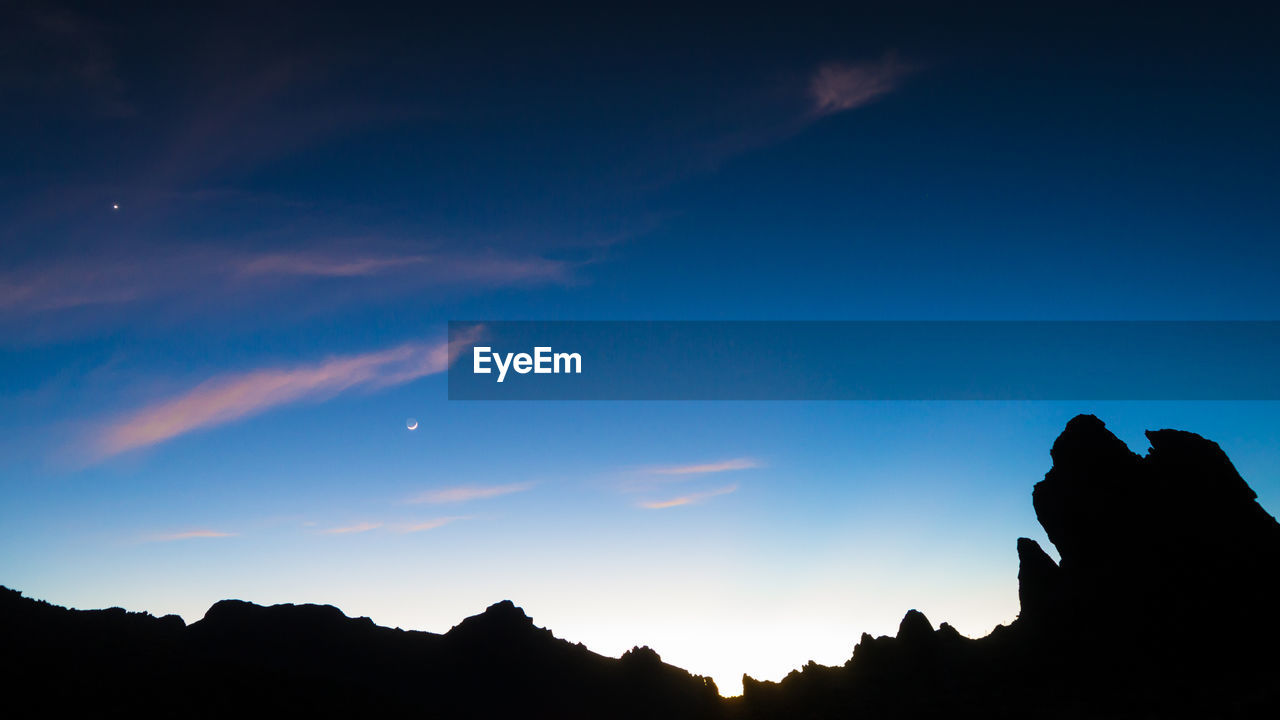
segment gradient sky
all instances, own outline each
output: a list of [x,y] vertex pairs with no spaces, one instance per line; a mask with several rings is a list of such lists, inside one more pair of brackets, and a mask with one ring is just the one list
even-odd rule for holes
[[180,9],[21,2],[0,12],[0,583],[59,604],[179,613],[192,622],[216,599],[331,603],[385,625],[440,631],[506,597],[560,636],[613,656],[639,643],[737,693],[741,673],[774,680],[807,661],[843,663],[861,632],[890,633],[909,607],[976,637],[1017,615],[1015,538],[1043,538],[1030,504],[1030,487],[1049,467],[1048,447],[1071,415],[1093,411],[1139,453],[1145,428],[1180,427],[1219,441],[1271,512],[1280,506],[1280,408],[1274,403],[449,403],[441,345],[448,319],[1280,319],[1280,100],[1274,9],[1096,5],[951,7],[947,4],[764,9],[418,10],[311,4]]

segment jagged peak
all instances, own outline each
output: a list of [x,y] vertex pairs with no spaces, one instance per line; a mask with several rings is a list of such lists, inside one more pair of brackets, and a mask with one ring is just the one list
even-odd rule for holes
[[1057,602],[1060,589],[1060,568],[1035,540],[1023,537],[1017,540],[1019,594],[1020,606],[1019,618],[1038,619],[1051,611]]
[[507,599],[490,605],[481,616],[491,619],[499,619],[517,621],[528,624],[532,624],[532,619],[524,612],[523,608],[515,605],[513,601]]
[[489,606],[483,613],[466,618],[447,633],[451,635],[459,632],[466,633],[477,631],[487,632],[532,629],[533,621],[522,608],[516,605],[510,600],[503,600]]
[[1017,539],[1017,553],[1019,560],[1019,580],[1025,580],[1024,576],[1035,575],[1042,575],[1054,572],[1058,568],[1057,564],[1040,545],[1037,541],[1029,538],[1021,537]]
[[636,646],[627,651],[621,656],[621,660],[629,663],[644,664],[660,664],[662,661],[660,655],[654,650],[647,646]]
[[942,622],[934,635],[945,641],[964,640],[964,636],[959,633],[959,631],[947,622]]
[[934,631],[932,624],[924,614],[915,609],[911,609],[904,616],[900,623],[897,635],[897,639],[907,642],[915,642],[932,638]]
[[1068,471],[1085,470],[1099,463],[1113,463],[1119,460],[1135,462],[1140,458],[1128,446],[1108,429],[1102,420],[1092,414],[1080,414],[1071,419],[1052,445],[1050,453],[1055,469]]

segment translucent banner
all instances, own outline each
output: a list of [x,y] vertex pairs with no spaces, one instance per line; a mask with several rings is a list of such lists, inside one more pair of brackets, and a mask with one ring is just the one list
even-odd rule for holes
[[900,322],[896,321],[804,322],[605,321],[601,322],[456,321],[450,323],[449,398],[458,400],[1280,400],[1280,322]]

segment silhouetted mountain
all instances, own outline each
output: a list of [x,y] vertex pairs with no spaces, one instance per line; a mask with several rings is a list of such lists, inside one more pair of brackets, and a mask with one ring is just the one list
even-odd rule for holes
[[1280,630],[1270,615],[1280,608],[1280,528],[1216,444],[1190,433],[1168,430],[1147,433],[1152,448],[1144,458],[1131,452],[1095,416],[1074,417],[1052,447],[1053,467],[1032,492],[1037,516],[1062,559],[1058,564],[1031,539],[1018,539],[1020,615],[982,639],[970,639],[914,610],[905,614],[895,638],[863,636],[840,668],[809,664],[775,684],[744,677],[744,696],[722,701],[711,681],[663,663],[653,649],[637,648],[614,660],[556,638],[507,600],[439,635],[385,628],[327,606],[259,605],[231,600],[216,603],[198,623],[119,610],[70,611],[0,588],[0,630],[5,703],[18,708],[31,701],[38,714],[165,716],[369,716],[397,713],[446,718],[858,718],[946,717],[1069,718],[1128,717],[1274,717],[1280,700]]
[[723,712],[714,682],[663,663],[651,649],[637,648],[620,659],[606,658],[536,627],[520,608],[505,600],[440,635],[379,627],[367,618],[348,618],[334,607],[314,605],[260,606],[230,599],[213,605],[203,619],[187,627],[176,615],[162,618],[115,609],[96,611],[69,610],[25,598],[14,590],[0,589],[0,632],[4,639],[3,677],[7,704],[30,700],[39,715],[74,713],[153,717],[314,716],[376,717],[389,714],[449,718],[716,718]]

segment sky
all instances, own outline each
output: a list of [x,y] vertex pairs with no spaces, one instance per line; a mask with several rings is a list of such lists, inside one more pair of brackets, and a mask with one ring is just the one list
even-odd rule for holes
[[1280,506],[1280,409],[1272,402],[450,402],[446,324],[462,320],[1280,320],[1280,142],[1275,10],[1242,4],[1182,9],[1175,5],[849,3],[842,7],[449,8],[275,3],[193,8],[18,2],[0,13],[0,584],[61,605],[176,613],[193,622],[217,599],[330,603],[381,624],[439,632],[507,597],[559,636],[613,656],[639,644],[735,693],[743,673],[774,680],[808,661],[843,663],[862,632],[890,635],[910,607],[975,637],[1017,616],[1016,537],[1044,539],[1029,502],[1055,436],[1075,413],[1093,412],[1140,454],[1144,430],[1175,426],[1217,440],[1272,513]]

